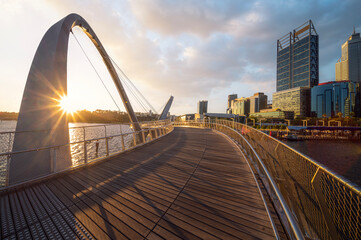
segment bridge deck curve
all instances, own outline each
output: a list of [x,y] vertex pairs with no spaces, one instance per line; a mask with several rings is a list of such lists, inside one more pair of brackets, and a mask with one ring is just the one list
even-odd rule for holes
[[70,239],[74,238],[121,239],[273,239],[274,237],[270,222],[256,185],[246,162],[237,148],[221,135],[206,129],[176,128],[172,133],[155,142],[133,151],[118,156],[101,163],[69,174],[16,190],[0,196],[0,235],[2,239],[61,238]]

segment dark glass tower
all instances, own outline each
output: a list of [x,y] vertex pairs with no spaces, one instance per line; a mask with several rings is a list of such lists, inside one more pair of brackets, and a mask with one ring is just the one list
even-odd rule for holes
[[318,85],[319,80],[318,47],[318,35],[311,20],[310,20],[305,23],[284,36],[277,41],[277,91],[280,91],[296,87],[312,87]]

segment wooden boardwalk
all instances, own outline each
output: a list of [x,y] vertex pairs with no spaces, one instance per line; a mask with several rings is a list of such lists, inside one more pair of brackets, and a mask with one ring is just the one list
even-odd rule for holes
[[275,239],[270,222],[256,184],[246,163],[238,149],[223,136],[209,130],[185,128],[176,128],[173,132],[160,140],[93,166],[4,194],[0,195],[0,235],[2,239],[92,239],[246,239]]

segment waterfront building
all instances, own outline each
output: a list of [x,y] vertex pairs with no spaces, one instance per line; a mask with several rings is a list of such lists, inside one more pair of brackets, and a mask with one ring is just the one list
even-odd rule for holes
[[283,119],[281,120],[288,119],[294,119],[294,112],[292,111],[281,111],[283,110],[276,108],[278,109],[264,109],[257,113],[254,113],[250,114],[250,117],[257,118],[276,119]]
[[250,107],[250,102],[249,98],[241,97],[243,98],[238,98],[234,100],[233,99],[232,106],[232,113],[236,115],[243,116],[247,116],[249,115]]
[[197,107],[197,113],[203,115],[204,113],[208,113],[207,112],[208,101],[206,100],[201,100],[203,101],[199,101]]
[[233,101],[237,98],[237,94],[230,94],[232,95],[228,95],[228,97],[227,108],[226,113],[231,114],[232,114],[232,101]]
[[259,112],[260,110],[268,108],[267,107],[267,95],[261,92],[257,92],[259,93],[255,93],[253,96],[249,97],[250,101],[250,109],[249,114]]
[[310,116],[310,101],[311,103],[310,96],[310,88],[308,87],[298,87],[296,88],[289,89],[281,91],[280,91],[273,93],[273,102],[272,104],[274,109],[280,109],[284,111],[293,111],[295,117],[306,117]]
[[318,85],[319,79],[318,35],[311,20],[308,21],[284,36],[277,40],[277,81],[276,88],[277,92],[297,87],[312,87]]
[[344,117],[353,115],[357,117],[361,117],[361,104],[360,83],[357,83],[349,81],[335,81],[331,82],[323,83],[311,89],[311,111],[313,116],[320,118],[324,116],[329,117],[337,117],[340,111]]
[[181,115],[177,118],[181,121],[190,121],[195,120],[195,115],[197,114],[183,114],[185,115]]
[[342,46],[342,54],[340,58],[335,65],[335,69],[336,81],[342,81],[361,82],[361,42],[360,33],[356,33],[354,28],[353,33],[348,39]]

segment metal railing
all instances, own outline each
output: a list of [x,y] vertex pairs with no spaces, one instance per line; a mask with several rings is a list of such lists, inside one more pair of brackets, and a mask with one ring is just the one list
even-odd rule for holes
[[217,120],[210,122],[175,122],[174,126],[209,128],[219,131],[227,135],[240,145],[252,166],[253,171],[257,172],[265,186],[290,237],[294,239],[306,238],[311,239],[361,239],[361,192],[359,187],[349,182],[322,165],[275,139],[247,125],[225,120]]
[[[62,158],[64,153],[70,149],[72,164],[70,168],[60,171],[62,172],[77,168],[116,155],[120,153],[148,143],[169,133],[173,130],[173,125],[169,120],[158,121],[144,122],[140,123],[143,130],[135,132],[129,127],[123,127],[129,124],[94,125],[69,128],[70,136],[70,142],[64,145],[45,147],[39,147],[15,152],[11,151],[12,147],[12,142],[15,134],[28,133],[26,132],[6,132],[0,133],[0,136],[7,136],[6,142],[10,145],[6,147],[7,151],[3,152],[0,151],[0,190],[3,190],[9,186],[9,170],[12,156],[31,152],[38,153],[51,150],[51,173],[45,176],[38,176],[41,178],[59,173],[56,169],[57,160]],[[89,131],[95,128],[99,128],[98,131]],[[119,132],[114,130],[119,128]]]

